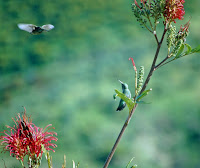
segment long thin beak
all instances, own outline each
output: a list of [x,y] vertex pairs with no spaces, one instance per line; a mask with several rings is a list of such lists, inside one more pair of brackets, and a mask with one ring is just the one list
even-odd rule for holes
[[123,84],[123,82],[119,80],[120,83]]

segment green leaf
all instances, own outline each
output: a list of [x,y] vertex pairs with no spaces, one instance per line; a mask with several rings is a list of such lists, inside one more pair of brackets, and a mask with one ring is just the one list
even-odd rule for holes
[[191,53],[200,53],[200,45],[197,46],[197,47],[191,50]]
[[75,168],[75,164],[74,160],[72,160],[73,164],[73,168]]
[[126,167],[127,168],[128,168],[131,162],[133,161],[134,157],[129,161],[129,162]]
[[124,100],[127,105],[129,109],[130,112],[133,108],[135,104],[130,98],[126,97],[126,95],[120,92],[116,89],[115,88],[115,92],[116,92],[118,97],[119,97],[123,100]]
[[185,44],[186,48],[187,46],[187,51],[183,54],[186,55],[187,55],[191,52],[192,48],[189,44]]
[[42,146],[42,150],[45,155],[48,165],[49,168],[52,168],[51,164],[52,166],[51,158],[49,154],[49,151],[48,153],[44,146],[42,143],[41,148]]
[[147,95],[148,95],[149,92],[153,90],[150,88],[150,89],[143,91],[140,95],[136,97],[136,102],[138,102],[144,97]]
[[137,167],[136,163],[135,165],[130,168],[136,168]]
[[175,57],[175,58],[179,58],[179,57],[182,53],[184,49],[184,44],[181,44],[181,45]]

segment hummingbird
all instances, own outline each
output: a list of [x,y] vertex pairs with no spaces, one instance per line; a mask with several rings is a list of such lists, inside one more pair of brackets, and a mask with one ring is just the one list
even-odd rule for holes
[[44,31],[48,31],[54,28],[55,27],[51,24],[47,24],[40,27],[32,24],[29,24],[19,23],[18,26],[19,29],[26,31],[34,35],[40,34]]
[[[119,81],[122,85],[122,93],[125,94],[125,95],[127,98],[131,98],[131,93],[129,89],[128,90],[128,85],[127,84],[122,82],[119,80]],[[124,109],[126,105],[125,101],[121,99],[120,100],[117,110],[116,108],[116,111],[120,111]]]

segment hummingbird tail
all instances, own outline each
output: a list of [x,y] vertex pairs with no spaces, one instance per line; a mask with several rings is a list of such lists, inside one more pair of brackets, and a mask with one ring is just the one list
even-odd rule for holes
[[126,107],[126,103],[124,102],[121,106],[120,104],[116,110],[117,111],[121,111]]

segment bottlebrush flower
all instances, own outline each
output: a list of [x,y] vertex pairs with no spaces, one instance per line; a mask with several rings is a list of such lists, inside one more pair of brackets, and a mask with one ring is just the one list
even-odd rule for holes
[[180,20],[184,19],[183,17],[185,13],[183,4],[186,2],[183,0],[166,0],[165,8],[164,12],[163,16],[164,15],[166,22],[170,22],[169,23],[173,21],[176,23],[175,19],[179,19]]
[[10,131],[7,130],[3,131],[4,135],[0,136],[1,144],[3,147],[3,151],[9,151],[11,156],[12,154],[17,160],[21,160],[23,163],[23,160],[26,155],[33,160],[37,160],[37,158],[41,158],[43,153],[42,148],[42,144],[46,150],[50,150],[55,151],[49,147],[52,147],[54,148],[58,146],[50,142],[53,141],[57,141],[57,138],[53,136],[58,134],[54,132],[49,132],[48,133],[49,129],[53,129],[55,128],[51,127],[50,128],[51,124],[48,125],[43,129],[34,125],[31,119],[26,116],[26,111],[25,111],[22,118],[21,118],[19,113],[15,120],[13,119],[14,123],[16,124],[12,127],[8,126],[6,127],[10,129]]

